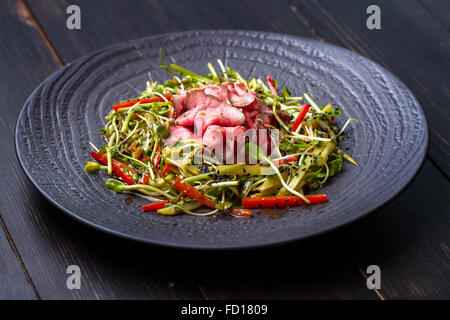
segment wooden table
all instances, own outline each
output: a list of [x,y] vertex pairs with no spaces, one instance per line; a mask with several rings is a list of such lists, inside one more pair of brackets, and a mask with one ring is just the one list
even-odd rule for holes
[[[0,255],[0,299],[238,299],[245,298],[302,299],[363,299],[450,298],[449,240],[450,226],[449,142],[450,138],[449,108],[450,88],[450,2],[445,0],[361,1],[290,0],[284,1],[231,0],[225,1],[197,0],[169,0],[114,1],[2,0],[0,4],[0,95],[1,115],[0,128],[1,142]],[[377,62],[397,75],[415,94],[426,112],[430,126],[430,148],[424,166],[413,182],[400,196],[380,210],[350,225],[325,235],[308,240],[268,249],[232,252],[197,252],[158,248],[116,238],[96,231],[71,219],[45,200],[23,174],[15,155],[13,140],[15,123],[24,101],[38,84],[63,65],[89,52],[130,39],[190,29],[246,29],[276,32],[317,39],[353,50]],[[373,264],[381,267],[381,290],[373,291],[366,288],[366,267]],[[369,30],[366,26],[366,7],[375,3],[381,8],[381,30]],[[69,290],[66,286],[68,265],[80,265],[82,275],[81,290]],[[81,9],[81,30],[68,30],[66,26],[68,4],[77,4]]]

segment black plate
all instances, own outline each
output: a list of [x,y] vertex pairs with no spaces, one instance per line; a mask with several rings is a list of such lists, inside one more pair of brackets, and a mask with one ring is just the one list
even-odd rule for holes
[[[27,101],[19,117],[16,129],[16,148],[19,160],[29,178],[46,198],[67,214],[93,227],[116,235],[149,243],[180,247],[201,248],[238,248],[268,245],[307,237],[341,226],[374,210],[393,198],[408,184],[420,167],[425,157],[428,141],[427,123],[423,112],[416,99],[403,83],[383,68],[359,55],[338,47],[302,38],[277,34],[247,31],[191,31],[146,38],[120,44],[98,51],[74,61],[52,75],[37,88]],[[358,168],[346,162],[343,172],[322,190],[330,198],[327,204],[294,208],[277,215],[258,215],[251,219],[200,217],[185,215],[166,217],[151,213],[142,213],[138,207],[148,201],[136,197],[131,205],[124,202],[128,195],[113,193],[104,188],[105,174],[86,174],[83,169],[86,162],[90,160],[90,141],[99,146],[103,143],[97,130],[104,125],[104,117],[116,101],[137,96],[143,91],[150,72],[153,80],[165,80],[170,76],[159,68],[159,47],[164,47],[168,57],[179,64],[201,74],[207,72],[206,63],[221,59],[232,68],[239,70],[246,77],[264,77],[269,74],[296,94],[309,93],[318,104],[330,103],[341,108],[345,114],[336,120],[341,127],[348,117],[360,119],[349,126],[343,147],[360,163]]]

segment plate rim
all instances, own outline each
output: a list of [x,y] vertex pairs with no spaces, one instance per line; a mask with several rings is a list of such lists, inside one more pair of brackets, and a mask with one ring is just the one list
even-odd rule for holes
[[[429,123],[428,118],[417,98],[405,83],[397,76],[378,63],[358,53],[337,45],[312,39],[294,35],[254,30],[230,29],[214,29],[200,30],[194,29],[185,31],[165,33],[123,41],[88,53],[69,62],[51,74],[45,79],[31,92],[21,108],[16,121],[14,131],[14,147],[17,159],[22,170],[33,185],[50,203],[72,218],[88,226],[107,234],[125,239],[162,247],[183,249],[208,251],[215,250],[225,251],[230,250],[239,250],[263,248],[282,245],[315,237],[338,229],[346,226],[384,207],[396,198],[408,188],[416,178],[422,169],[425,163],[429,149]],[[424,132],[426,142],[420,150],[422,154],[420,154],[421,159],[406,183],[395,193],[392,194],[388,199],[371,209],[357,215],[327,226],[321,230],[286,239],[271,241],[267,241],[249,245],[229,244],[216,246],[196,244],[183,244],[172,242],[149,239],[132,235],[97,224],[74,213],[56,201],[39,185],[25,165],[22,156],[18,150],[19,140],[19,125],[28,104],[44,85],[74,64],[99,53],[107,51],[123,46],[133,44],[139,41],[148,41],[169,36],[173,36],[196,33],[206,34],[217,33],[222,36],[226,36],[227,34],[234,35],[249,33],[266,35],[270,35],[281,38],[286,37],[298,40],[302,42],[308,42],[335,48],[357,56],[375,65],[388,75],[403,85],[409,92],[424,120]]]

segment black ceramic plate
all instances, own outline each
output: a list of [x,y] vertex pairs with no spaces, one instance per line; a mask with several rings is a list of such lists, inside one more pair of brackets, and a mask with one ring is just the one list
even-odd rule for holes
[[[425,116],[415,97],[398,79],[381,67],[359,55],[338,47],[298,37],[250,31],[192,31],[146,38],[125,43],[92,53],[69,64],[51,76],[36,89],[27,101],[19,117],[16,130],[16,147],[19,160],[29,178],[46,198],[67,214],[91,226],[116,235],[149,243],[180,247],[203,248],[237,248],[267,245],[308,237],[345,224],[372,211],[396,196],[410,181],[421,166],[427,149],[428,135]],[[97,130],[104,125],[104,118],[113,104],[121,99],[135,97],[143,91],[150,75],[153,80],[166,80],[169,75],[159,68],[159,47],[164,47],[168,57],[179,64],[201,74],[207,72],[206,62],[214,62],[219,58],[246,77],[264,77],[269,74],[297,94],[309,93],[317,103],[341,107],[344,115],[336,120],[341,127],[348,117],[358,118],[349,128],[343,147],[360,163],[358,168],[346,162],[343,172],[332,180],[322,191],[328,195],[329,200],[326,204],[294,208],[279,214],[277,220],[271,215],[258,215],[251,219],[200,217],[185,215],[166,217],[151,213],[142,213],[139,207],[147,201],[136,197],[131,205],[124,202],[128,195],[113,193],[104,188],[105,174],[86,174],[83,169],[86,162],[90,160],[90,141],[99,146],[103,143]]]

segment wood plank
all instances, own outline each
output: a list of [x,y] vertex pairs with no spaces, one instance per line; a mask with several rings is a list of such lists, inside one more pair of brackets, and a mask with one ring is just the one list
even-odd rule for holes
[[[160,261],[155,261],[147,247],[125,244],[118,240],[94,231],[72,220],[57,210],[39,194],[22,172],[16,159],[13,141],[15,123],[22,105],[28,96],[38,84],[59,67],[29,14],[19,1],[9,0],[0,3],[0,26],[3,41],[9,45],[0,47],[0,73],[2,81],[0,88],[0,104],[2,108],[2,115],[0,123],[0,135],[7,138],[0,140],[0,146],[3,151],[0,155],[2,165],[0,187],[7,191],[0,200],[0,209],[3,220],[37,290],[40,297],[46,299],[72,299],[76,298],[91,299],[136,298],[182,298],[186,295],[192,298],[201,298],[200,289],[189,283],[169,287],[170,282],[177,283],[177,276],[173,274],[160,275]],[[34,292],[3,234],[0,234],[0,298],[35,298]],[[66,286],[67,277],[66,270],[68,265],[80,265],[82,276],[82,290],[69,290]],[[142,255],[148,253],[147,262],[143,262]]]
[[[448,28],[444,27],[445,21],[440,22],[422,5],[425,1],[412,0],[392,1],[373,1],[369,0],[355,1],[346,0],[340,1],[315,0],[311,1],[287,0],[293,10],[306,17],[310,25],[328,42],[343,46],[355,51],[381,64],[400,78],[413,92],[419,100],[427,115],[430,127],[430,154],[432,159],[446,175],[450,177],[450,128],[447,124],[450,119],[447,105],[450,97],[449,76],[448,70],[450,63],[450,39]],[[366,8],[373,4],[378,4],[381,10],[381,30],[369,30],[366,26]],[[448,2],[425,2],[429,9],[434,4],[433,12],[437,12],[439,7],[448,8]],[[448,10],[442,14],[448,16]]]
[[[12,92],[20,96],[26,95],[37,83],[32,80],[33,76],[44,73],[48,75],[49,71],[46,66],[36,65],[32,74],[19,80],[18,74],[29,75],[31,70],[24,65],[15,64],[21,60],[14,60],[18,54],[24,59],[30,59],[35,62],[42,58],[43,62],[47,56],[51,60],[44,45],[41,49],[35,46],[36,42],[41,42],[41,37],[37,34],[28,32],[27,20],[21,14],[21,8],[17,6],[16,1],[9,0],[0,2],[0,10],[1,14],[0,25],[1,34],[3,43],[9,43],[0,47],[0,78],[2,79],[0,89],[0,104],[2,108],[2,114],[0,124],[0,135],[4,138],[0,139],[0,147],[3,151],[0,159],[2,166],[0,170],[2,178],[1,185],[2,190],[6,191],[0,199],[0,299],[37,299],[32,283],[27,278],[26,269],[22,267],[19,252],[14,252],[15,245],[9,235],[4,219],[9,215],[20,215],[8,202],[8,198],[13,197],[9,192],[9,183],[17,178],[17,173],[21,174],[15,155],[12,139],[19,106],[7,98]],[[18,196],[14,201],[22,201]]]
[[[363,272],[368,264],[379,264],[382,270],[383,278],[381,294],[386,298],[446,298],[450,297],[448,247],[450,240],[448,231],[450,226],[448,215],[449,202],[448,165],[448,139],[450,132],[445,120],[449,117],[445,106],[449,96],[447,67],[449,62],[450,38],[448,33],[441,22],[437,22],[418,1],[376,2],[378,1],[338,2],[317,0],[305,2],[295,0],[289,2],[293,11],[297,11],[299,18],[304,17],[312,30],[326,41],[347,47],[368,57],[390,69],[410,87],[419,99],[427,114],[430,124],[431,144],[430,151],[432,162],[440,166],[436,167],[427,161],[421,173],[411,186],[398,198],[382,210],[350,228],[348,247]],[[366,28],[366,8],[371,4],[378,4],[382,10],[382,30],[372,31]]]
[[430,161],[426,161],[424,166],[412,185],[394,201],[377,212],[349,227],[347,245],[364,272],[370,264],[380,265],[381,273],[381,288],[380,292],[386,299],[448,299],[450,295],[450,218],[449,214],[450,202],[450,184]]
[[[373,221],[354,225],[310,241],[260,251],[227,254],[197,253],[149,248],[103,235],[70,221],[63,217],[54,218],[54,210],[42,199],[41,207],[36,209],[35,214],[45,218],[45,225],[52,230],[57,226],[61,231],[50,240],[70,238],[72,245],[68,249],[64,243],[58,245],[67,257],[72,258],[71,250],[83,253],[72,257],[81,264],[94,258],[97,269],[92,275],[92,267],[85,267],[90,277],[90,290],[98,287],[97,281],[101,279],[110,281],[118,273],[130,283],[113,286],[114,297],[125,297],[162,296],[166,290],[176,290],[175,297],[193,297],[195,293],[184,287],[189,282],[197,284],[206,298],[363,298],[377,298],[375,293],[365,288],[365,280],[358,269],[364,270],[371,261],[372,254],[378,259],[383,273],[383,287],[380,293],[390,297],[412,296],[408,281],[423,289],[421,295],[444,296],[446,288],[438,283],[446,276],[427,276],[427,268],[419,268],[421,278],[433,285],[433,290],[422,286],[411,274],[418,262],[418,255],[412,255],[413,261],[407,273],[398,273],[395,266],[387,260],[398,253],[394,251],[383,260],[383,250],[389,252],[389,237],[380,251],[369,250],[366,254],[351,242],[358,241],[370,248],[376,248],[377,235],[372,228]],[[228,2],[226,7],[215,3],[221,11],[200,5],[183,7],[184,2],[175,2],[170,9],[154,1],[140,1],[126,5],[113,1],[97,7],[91,2],[78,1],[84,18],[82,31],[69,31],[63,27],[65,23],[65,2],[33,1],[30,5],[65,63],[95,49],[133,38],[154,34],[188,29],[219,28],[259,29],[312,37],[312,33],[292,11],[278,11],[284,14],[273,15],[274,9],[269,6],[262,9],[267,16],[247,10],[248,16],[236,18],[235,13],[244,8],[250,9],[255,2]],[[162,293],[139,292],[132,287],[139,281],[146,283],[153,278],[148,274],[158,274]],[[403,212],[391,211],[377,222],[380,228]],[[121,16],[134,16],[125,27],[117,23],[117,12],[121,12]],[[408,190],[403,195],[402,207],[418,195]],[[432,184],[435,178],[428,169],[424,174],[423,180],[425,184]],[[396,224],[393,231],[399,234],[396,240],[401,243],[404,227]],[[427,244],[421,239],[415,239],[414,246],[423,251]],[[436,262],[441,269],[442,260],[433,260],[424,252],[428,266]],[[166,269],[155,268],[153,260],[166,262]],[[410,228],[417,230],[423,223],[418,217]],[[152,15],[145,25],[135,21],[142,21],[158,8],[158,15]],[[243,266],[250,272],[237,274],[233,270]],[[173,15],[174,7],[184,15],[176,19]],[[61,282],[54,283],[44,288],[49,291]],[[79,233],[87,234],[87,240],[78,238]],[[116,250],[109,247],[118,248],[122,256],[116,258]],[[367,219],[382,215],[382,210]],[[438,216],[438,222],[444,224],[442,217]],[[149,253],[142,258],[141,250]],[[349,260],[349,255],[354,255],[355,261]],[[397,285],[401,288],[394,292]],[[135,276],[128,276],[131,271]],[[103,19],[97,18],[100,13]]]
[[222,253],[211,256],[204,268],[215,271],[205,272],[203,268],[192,272],[192,277],[199,285],[207,298],[211,299],[296,299],[379,299],[373,291],[367,289],[365,280],[359,272],[358,267],[354,260],[350,259],[346,248],[346,232],[338,231],[318,237],[286,245],[246,252],[228,253]]
[[[46,241],[58,239],[55,244],[67,259],[85,265],[85,261],[95,257],[98,269],[83,267],[90,274],[89,285],[96,288],[99,279],[110,282],[114,280],[122,284],[114,286],[114,298],[149,297],[150,292],[137,292],[132,290],[134,282],[146,283],[156,275],[162,284],[159,292],[155,291],[153,297],[164,297],[164,290],[172,290],[175,297],[197,298],[197,294],[188,288],[190,283],[197,284],[205,298],[280,297],[310,298],[314,297],[347,298],[368,298],[377,299],[376,295],[366,289],[364,279],[359,273],[357,266],[340,246],[338,241],[322,239],[318,245],[312,242],[307,246],[298,244],[250,253],[215,253],[169,250],[146,247],[104,235],[61,217],[43,213],[54,210],[43,199],[39,207],[29,207],[41,220],[39,224],[47,227],[51,234]],[[197,1],[196,7],[183,1],[172,2],[170,6],[163,6],[161,1],[138,1],[126,4],[122,1],[104,1],[96,3],[89,1],[75,1],[82,9],[82,31],[69,31],[64,28],[66,2],[34,1],[29,3],[63,61],[67,62],[96,49],[134,38],[160,33],[185,30],[188,24],[190,29],[223,28],[259,29],[310,36],[310,32],[284,4],[274,2],[257,11],[252,9],[259,3],[255,1],[231,1],[226,4],[213,2],[216,7],[213,11],[211,1]],[[304,268],[304,274],[300,277],[294,264],[297,257],[290,256],[292,251],[308,252],[310,261],[321,261],[325,248],[334,254],[328,256],[320,269],[311,264]],[[59,293],[49,293],[58,283],[46,284],[38,282],[37,285],[44,297],[56,297]],[[236,263],[252,271],[238,274],[229,271],[236,269]],[[117,24],[118,15],[122,17],[134,17],[129,23]],[[282,265],[293,264],[287,273],[285,267],[276,264],[283,256],[285,260]],[[330,274],[326,272],[330,261],[338,261],[333,263],[335,272]],[[62,244],[60,239],[68,238],[77,244]],[[268,251],[274,258],[269,264],[266,260]],[[260,278],[264,282],[260,287],[254,283]],[[332,283],[333,289],[329,289],[323,279]],[[271,13],[281,10],[283,17]],[[274,275],[267,267],[278,270]],[[254,266],[256,259],[263,267]],[[291,279],[295,279],[295,286],[290,286]],[[172,16],[175,8],[179,16]],[[162,268],[158,261],[165,262]],[[282,283],[277,283],[282,276]],[[83,234],[82,240],[78,234]]]
[[17,256],[13,250],[14,244],[7,237],[5,233],[5,227],[1,220],[0,222],[1,229],[0,234],[0,300],[7,300],[11,299],[15,300],[24,299],[30,300],[39,298],[38,297],[34,290],[32,283],[27,279],[26,272],[22,267],[20,257]]
[[107,0],[90,1],[86,0],[70,1],[70,4],[77,4],[81,10],[81,30],[70,31],[65,26],[67,16],[66,9],[68,5],[68,1],[38,0],[28,2],[33,11],[39,19],[46,33],[65,62],[69,61],[98,49],[113,45],[120,42],[142,37],[166,33],[200,29],[236,29],[269,31],[311,37],[311,33],[281,1],[266,2],[263,6],[259,0],[240,0],[220,1],[196,0],[189,2],[182,0],[173,0],[169,2],[162,0],[133,0],[129,1]]
[[450,2],[445,0],[419,0],[420,4],[440,23],[449,31],[450,31]]
[[[220,299],[236,298],[252,298],[256,287],[260,298],[285,299],[318,298],[322,299],[347,298],[368,298],[367,294],[370,293],[383,299],[448,299],[450,295],[450,241],[449,237],[450,219],[448,212],[450,205],[450,184],[431,162],[427,160],[423,168],[412,184],[396,199],[381,209],[355,223],[327,235],[284,247],[250,253],[246,253],[246,257],[234,256],[221,256],[211,261],[222,266],[217,273],[204,275],[199,272],[193,274],[208,297]],[[381,289],[376,293],[367,289],[364,276],[368,276],[365,272],[369,265],[379,265],[381,270]],[[361,275],[360,280],[351,276],[355,264],[346,260],[347,255],[342,253],[342,247],[350,254]],[[222,274],[222,269],[229,271]]]

